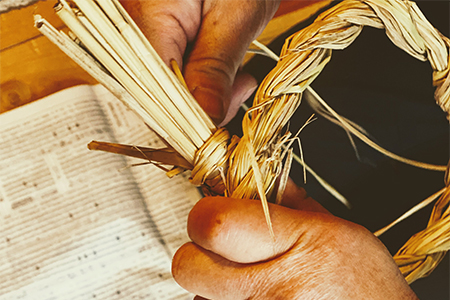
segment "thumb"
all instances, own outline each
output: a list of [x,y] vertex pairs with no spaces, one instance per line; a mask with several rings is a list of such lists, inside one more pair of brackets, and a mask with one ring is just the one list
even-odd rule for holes
[[356,224],[334,217],[330,214],[295,210],[276,205],[270,205],[271,218],[276,239],[270,237],[259,201],[219,197],[202,199],[192,210],[188,220],[188,231],[194,243],[186,243],[174,255],[172,266],[172,273],[176,281],[184,288],[205,298],[216,299],[416,299],[389,253],[380,241],[367,230]]
[[211,251],[229,260],[240,263],[252,263],[267,260],[284,253],[301,239],[301,244],[307,244],[316,239],[322,232],[326,226],[330,226],[330,222],[336,222],[336,218],[329,214],[295,210],[276,205],[270,205],[269,209],[275,237],[271,237],[260,201],[256,200],[238,199],[219,197],[206,197],[199,201],[190,212],[188,220],[188,233],[193,242],[204,249]]
[[[321,272],[329,265],[323,257],[332,252],[335,238],[329,228],[340,228],[338,219],[328,214],[295,210],[277,205],[270,205],[269,209],[275,236],[275,240],[270,237],[260,200],[235,199],[222,197],[207,197],[199,201],[191,211],[188,220],[188,232],[193,242],[184,244],[174,255],[172,265],[172,274],[179,285],[193,293],[209,299],[295,299],[296,287],[307,281],[311,273],[315,276],[318,265]],[[324,269],[320,266],[323,261]]]
[[[215,1],[205,2],[203,9],[203,19],[192,49],[185,62],[184,75],[186,82],[192,94],[203,108],[218,125],[226,115],[231,100],[233,83],[238,69],[249,45],[257,36],[264,27],[275,11],[277,5],[269,5],[264,1],[243,1],[231,0],[229,1]],[[247,80],[239,88],[247,95],[249,90],[256,88],[256,81]]]
[[244,72],[238,71],[235,77],[229,102],[227,102],[228,108],[225,108],[225,116],[219,126],[223,126],[227,124],[237,113],[241,107],[242,104],[251,96],[258,86],[256,79],[251,75]]

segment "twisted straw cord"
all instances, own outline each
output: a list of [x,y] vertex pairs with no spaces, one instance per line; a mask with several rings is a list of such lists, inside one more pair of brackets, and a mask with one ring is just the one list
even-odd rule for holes
[[258,104],[267,99],[289,93],[302,92],[319,74],[330,58],[332,49],[344,49],[354,41],[364,26],[368,26],[385,29],[387,35],[393,43],[414,57],[422,61],[429,60],[433,70],[433,83],[436,87],[435,98],[437,102],[446,113],[450,114],[450,97],[449,60],[448,49],[450,45],[449,40],[438,32],[425,18],[415,3],[409,1],[395,0],[345,0],[320,15],[313,24],[289,37],[283,47],[278,64],[265,78],[259,89],[254,104]]
[[446,253],[450,248],[450,208],[448,205],[450,201],[450,186],[447,185],[446,189],[435,205],[426,229],[412,236],[394,256],[394,258],[409,284],[422,277],[429,275],[443,259]]
[[[433,83],[436,87],[435,99],[445,112],[450,113],[450,89],[448,49],[450,45],[449,40],[441,35],[425,18],[414,2],[403,0],[345,0],[320,15],[313,24],[289,37],[284,44],[277,66],[266,76],[256,93],[252,109],[245,115],[242,123],[244,136],[229,157],[225,185],[229,196],[258,198],[256,187],[251,188],[252,176],[251,157],[256,158],[263,176],[266,192],[273,187],[274,179],[268,179],[280,173],[282,166],[280,161],[281,149],[276,145],[283,141],[280,137],[281,131],[301,102],[301,94],[320,73],[331,58],[332,49],[344,49],[354,41],[365,25],[386,30],[387,35],[393,43],[417,59],[424,61],[428,59],[433,69]],[[252,143],[255,153],[249,153],[246,143]]]
[[[425,18],[415,3],[409,1],[393,0],[368,0],[364,1],[346,0],[320,15],[312,25],[289,37],[284,45],[277,65],[264,79],[255,96],[252,112],[244,117],[243,124],[244,137],[254,145],[256,158],[267,151],[267,143],[275,140],[286,120],[288,120],[300,102],[300,95],[319,74],[331,57],[331,49],[344,49],[354,41],[365,25],[385,29],[387,35],[393,43],[415,58],[424,61],[428,60],[433,69],[433,83],[436,87],[435,98],[438,104],[447,114],[448,119],[450,114],[449,67],[449,59],[448,50],[450,46],[449,39],[441,35]],[[450,186],[437,203],[427,229],[413,236],[395,255],[395,259],[409,283],[419,278],[428,275],[437,265],[450,247],[450,214],[449,209],[442,211],[449,201]],[[244,147],[239,144],[235,150],[240,157],[237,161],[241,163],[249,160],[247,151],[237,150]],[[278,106],[281,102],[284,106],[286,114],[282,114],[281,120],[274,120],[281,115],[270,113],[279,110]],[[250,166],[239,170],[250,170]],[[230,161],[230,170],[234,169]],[[268,127],[273,125],[273,131]]]
[[[449,64],[448,50],[450,41],[431,26],[414,3],[406,0],[346,0],[324,13],[310,26],[288,38],[283,48],[279,62],[263,81],[257,92],[252,109],[245,115],[243,122],[243,138],[239,141],[235,136],[228,142],[229,136],[225,130],[216,128],[187,91],[162,62],[118,2],[114,0],[115,9],[108,0],[75,0],[93,23],[97,29],[116,44],[117,56],[107,52],[96,39],[90,36],[65,1],[59,0],[66,3],[60,13],[79,31],[78,36],[83,35],[85,45],[89,44],[108,69],[119,81],[112,84],[104,71],[97,68],[95,73],[100,81],[109,86],[149,124],[174,147],[190,162],[195,162],[192,182],[205,184],[214,192],[223,192],[228,196],[239,198],[261,198],[265,213],[268,218],[266,198],[274,188],[276,179],[283,169],[282,162],[285,153],[281,146],[289,141],[290,133],[281,132],[301,102],[301,94],[319,74],[331,57],[332,49],[343,49],[354,41],[364,26],[384,28],[389,38],[399,47],[417,59],[430,61],[433,70],[433,83],[436,87],[435,98],[448,117],[450,113]],[[428,274],[450,247],[448,232],[450,221],[448,209],[442,213],[448,202],[448,195],[438,202],[427,230],[415,236],[399,252],[398,259],[408,280]],[[78,61],[70,41],[66,41],[64,35],[52,30],[52,34],[62,40],[54,40]],[[184,113],[176,104],[181,105],[193,116],[196,126],[184,119]],[[102,11],[109,12],[119,27],[109,23],[110,19],[102,17]],[[155,62],[156,66],[140,61],[141,56]],[[93,70],[93,65],[80,59],[86,69]],[[142,66],[152,73],[144,72],[145,78],[138,72]],[[43,30],[49,26],[40,21],[36,25]],[[136,97],[122,96],[124,90]],[[122,36],[115,32],[113,28],[120,29]],[[158,102],[162,96],[169,101]],[[97,4],[101,4],[104,10],[98,9]],[[168,117],[160,119],[159,114],[163,115]],[[180,121],[174,116],[180,114]],[[89,54],[80,51],[89,58]]]

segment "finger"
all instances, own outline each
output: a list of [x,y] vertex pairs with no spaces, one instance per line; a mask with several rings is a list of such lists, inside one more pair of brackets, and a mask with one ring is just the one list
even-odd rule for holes
[[232,86],[238,69],[249,45],[257,36],[267,23],[275,11],[276,5],[269,1],[250,0],[246,1],[235,0],[227,1],[213,1],[205,2],[203,9],[203,20],[191,52],[187,59],[184,70],[185,80],[191,92],[199,103],[218,125],[223,120],[230,103]]
[[256,79],[248,73],[240,72],[238,71],[233,84],[232,89],[230,102],[228,108],[225,113],[225,117],[219,126],[223,126],[227,124],[236,114],[241,107],[242,103],[244,103],[253,93],[256,89],[258,85]]
[[193,242],[206,249],[216,253],[232,261],[243,263],[251,263],[269,259],[285,252],[301,239],[302,244],[315,240],[320,234],[323,227],[334,221],[334,217],[326,214],[295,210],[277,205],[269,205],[270,217],[272,222],[275,239],[271,238],[262,208],[261,202],[256,200],[236,199],[220,197],[207,197],[199,201],[190,212],[188,219],[188,233]]
[[169,0],[153,0],[149,1],[127,0],[120,0],[121,3],[140,28],[149,41],[166,64],[169,65],[171,59],[175,59],[177,63],[181,68],[183,64],[183,57],[187,43],[194,39],[200,25],[201,5],[201,1]]
[[192,243],[187,243],[180,248],[174,256],[172,264],[172,274],[177,283],[185,289],[193,293],[202,296],[194,299],[245,299],[249,298],[250,286],[243,286],[246,282],[244,278],[248,277],[252,272],[251,268],[245,266],[237,263],[231,262],[218,255],[208,251]]
[[347,299],[392,299],[393,295],[400,295],[397,299],[415,299],[404,278],[386,248],[369,232],[353,224],[342,222],[339,224],[330,224],[323,235],[305,245],[298,243],[283,255],[262,262],[247,264],[243,264],[230,261],[193,243],[187,243],[180,248],[174,256],[172,264],[172,274],[177,283],[187,290],[209,299]]
[[283,196],[282,200],[280,204],[286,207],[299,210],[317,212],[326,213],[331,214],[323,206],[312,198],[308,196],[304,188],[299,187],[295,184],[291,178],[289,178]]
[[[198,299],[219,299],[223,300],[250,299],[299,299],[295,287],[304,285],[306,277],[303,273],[314,272],[322,272],[328,265],[315,265],[313,257],[320,254],[315,250],[303,253],[294,248],[288,256],[281,256],[268,261],[250,264],[243,264],[230,261],[193,243],[186,243],[175,253],[172,263],[172,274],[177,283],[185,289],[200,296]],[[309,297],[301,299],[312,299]]]

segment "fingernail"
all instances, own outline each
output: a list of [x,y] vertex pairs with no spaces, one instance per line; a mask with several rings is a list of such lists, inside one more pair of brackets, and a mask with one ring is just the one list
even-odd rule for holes
[[256,85],[250,88],[244,93],[240,102],[240,104],[244,103],[244,102],[249,99],[256,89],[257,89],[258,85]]
[[219,126],[223,126],[227,124],[227,123],[231,121],[237,113],[243,103],[251,96],[258,86],[256,85],[255,85],[250,88],[245,91],[247,92],[239,93],[234,93],[234,97],[231,101],[226,114],[221,123],[219,123]]

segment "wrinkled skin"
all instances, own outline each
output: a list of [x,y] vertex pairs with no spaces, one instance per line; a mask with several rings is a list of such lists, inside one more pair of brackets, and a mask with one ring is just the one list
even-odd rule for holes
[[[198,295],[196,299],[376,299],[417,299],[399,271],[392,258],[381,242],[363,227],[333,216],[315,201],[307,196],[305,191],[290,182],[284,195],[282,205],[271,205],[270,209],[275,237],[275,241],[270,236],[260,202],[252,200],[239,200],[221,197],[205,198],[195,205],[189,216],[188,233],[193,241],[182,246],[174,256],[172,270],[175,280],[187,290]],[[279,1],[247,0],[145,0],[141,1],[123,0],[122,2],[165,62],[175,59],[182,68],[188,87],[204,109],[218,123],[226,123],[236,112],[239,106],[256,88],[256,82],[250,75],[239,73],[239,67],[249,43],[260,33],[277,9]],[[192,48],[185,54],[188,45]]]
[[403,277],[389,253],[381,242],[366,229],[358,225],[333,216],[327,212],[311,198],[307,198],[304,190],[292,184],[283,198],[291,208],[271,204],[270,210],[275,236],[275,242],[271,239],[261,206],[260,201],[212,197],[202,199],[191,211],[188,222],[188,232],[193,242],[181,246],[173,260],[172,271],[175,279],[182,287],[207,299],[384,299],[417,299]]

